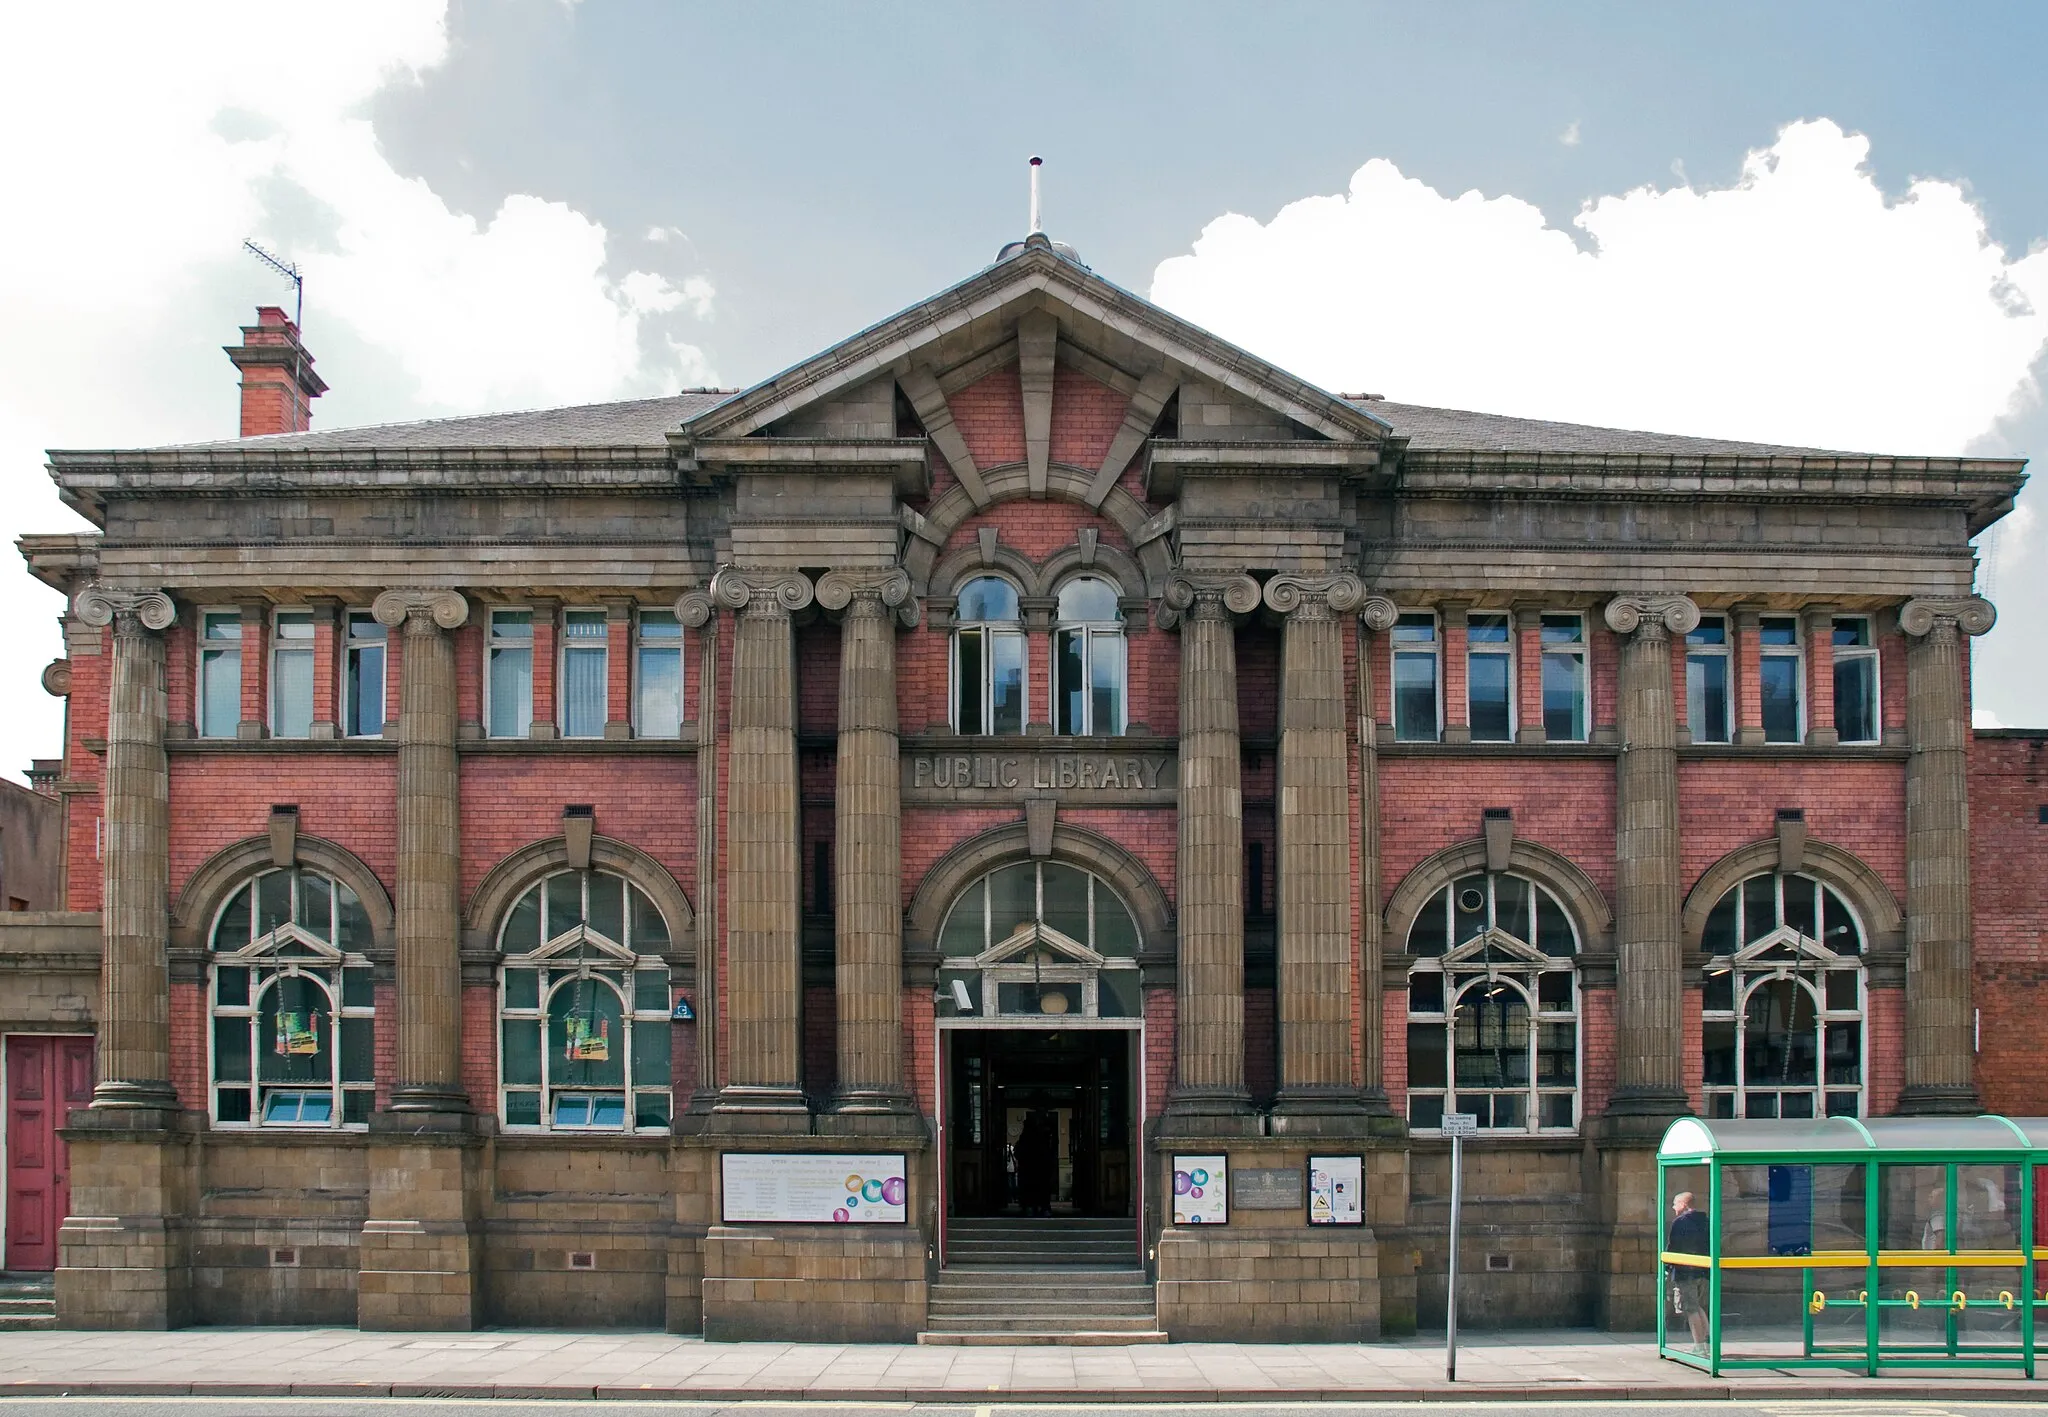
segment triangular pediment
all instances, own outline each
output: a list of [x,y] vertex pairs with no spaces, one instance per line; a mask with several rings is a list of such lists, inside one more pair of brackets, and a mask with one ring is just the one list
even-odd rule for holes
[[1732,963],[1741,967],[1765,968],[1777,963],[1790,969],[1805,960],[1827,963],[1839,963],[1843,958],[1788,926],[1782,926],[1754,941],[1730,957]]
[[909,420],[899,419],[899,386],[916,406],[922,379],[944,387],[1020,362],[1028,381],[1035,356],[1058,362],[1134,396],[1142,390],[1161,404],[1173,390],[1193,389],[1206,408],[1225,407],[1186,432],[1234,430],[1241,440],[1320,441],[1374,447],[1392,431],[1384,421],[1101,278],[1035,236],[1015,254],[684,422],[671,439],[686,449],[758,437],[887,441]]
[[1037,962],[1047,966],[1076,965],[1099,969],[1106,963],[1105,957],[1069,936],[1040,922],[1023,922],[1008,936],[996,942],[967,963],[977,969],[1034,962],[1034,956],[1038,956]]
[[577,925],[521,959],[526,961],[557,964],[568,963],[586,963],[603,966],[631,966],[636,958],[631,951],[584,925]]
[[220,962],[250,965],[258,964],[285,966],[294,964],[324,966],[340,963],[344,953],[310,931],[294,923],[286,923],[260,937],[244,948],[218,957]]
[[1539,965],[1556,965],[1558,961],[1531,945],[1496,927],[1488,929],[1442,955],[1442,963],[1447,966],[1487,963],[1502,965],[1532,964]]

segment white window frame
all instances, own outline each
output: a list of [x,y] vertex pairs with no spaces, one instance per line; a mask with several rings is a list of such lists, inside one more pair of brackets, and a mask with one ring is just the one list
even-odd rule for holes
[[[1443,633],[1441,616],[1433,609],[1400,610],[1394,625],[1387,631],[1390,648],[1389,669],[1390,716],[1396,742],[1438,742],[1442,740],[1445,716],[1444,706]],[[1401,703],[1399,667],[1403,655],[1417,659],[1428,657],[1433,663],[1435,710],[1435,732],[1426,736],[1405,734]],[[1411,647],[1421,642],[1401,640],[1399,635],[1404,623],[1427,616],[1430,622],[1431,636],[1427,651]]]
[[[937,934],[942,950],[951,933],[957,911],[979,908],[980,946],[974,954],[941,955],[939,987],[942,1000],[950,1000],[950,986],[956,981],[969,986],[972,1008],[963,1014],[952,1001],[944,1005],[954,1016],[994,1019],[1044,1018],[1050,1015],[1001,1011],[999,990],[1003,984],[1071,985],[1079,995],[1073,1013],[1049,1017],[1101,1018],[1101,975],[1109,970],[1131,980],[1137,1001],[1136,1019],[1144,1014],[1139,960],[1145,941],[1136,915],[1114,887],[1094,871],[1068,861],[1009,862],[977,877],[955,897]],[[1045,867],[1051,864],[1079,873],[1088,883],[1087,940],[1078,939],[1045,923]],[[998,873],[1024,866],[1033,869],[1033,919],[1016,922],[1007,934],[998,936],[990,882]],[[1104,899],[1128,921],[1134,944],[1130,955],[1106,955],[1096,948]],[[969,903],[978,895],[978,907]]]
[[[674,610],[650,608],[639,610],[636,618],[632,665],[633,679],[633,728],[636,737],[666,739],[679,738],[686,715],[687,691],[687,658],[684,652],[684,628]],[[676,667],[677,702],[675,723],[672,730],[661,724],[658,731],[649,727],[644,699],[644,670],[649,653],[674,655]],[[665,630],[672,626],[673,632],[650,638],[647,633],[647,620],[650,615],[667,618],[656,622]]]
[[[1519,731],[1518,714],[1517,633],[1513,611],[1477,611],[1466,614],[1466,723],[1473,742],[1514,742]],[[1507,730],[1504,738],[1479,738],[1473,728],[1472,665],[1479,658],[1499,658],[1505,662],[1507,691]],[[1475,648],[1472,633],[1473,623],[1478,620],[1497,621],[1506,628],[1505,641],[1486,643],[1485,648]]]
[[[391,638],[390,629],[376,619],[368,608],[350,608],[341,612],[338,638],[342,648],[337,690],[339,702],[337,706],[345,737],[373,738],[382,736],[383,726],[389,722],[388,705],[388,674]],[[350,714],[348,696],[350,682],[359,677],[357,667],[362,651],[371,648],[378,650],[378,665],[375,686],[379,728],[377,734],[359,732],[361,718]],[[359,620],[368,622],[379,633],[357,640],[353,629]]]
[[[1803,617],[1796,614],[1760,616],[1758,624],[1759,717],[1765,717],[1763,710],[1763,667],[1766,661],[1777,660],[1791,662],[1795,710],[1795,728],[1792,738],[1769,738],[1767,718],[1763,728],[1766,742],[1776,745],[1804,743],[1808,729],[1808,694],[1806,680],[1806,650]],[[1774,622],[1787,623],[1793,627],[1793,641],[1791,646],[1766,644],[1763,627]]]
[[[609,657],[610,637],[608,612],[600,607],[577,606],[563,608],[557,625],[556,684],[555,702],[557,725],[563,737],[587,740],[603,738],[609,715]],[[603,690],[598,720],[594,731],[571,733],[569,726],[569,666],[573,655],[597,659],[602,666],[601,679]],[[601,631],[595,639],[574,640],[570,632],[572,624],[589,625],[593,618]]]
[[[200,609],[195,625],[194,690],[194,719],[197,735],[202,738],[231,739],[238,736],[240,717],[243,641],[242,613],[239,607],[214,607]],[[235,667],[233,676],[234,706],[229,722],[224,725],[213,724],[207,717],[207,693],[209,664],[231,657]],[[234,637],[209,640],[207,633],[209,624],[217,620],[235,625]]]
[[[525,606],[493,606],[486,615],[484,653],[485,657],[483,681],[484,717],[487,737],[508,740],[530,737],[533,715],[535,638],[532,625],[533,609]],[[499,733],[495,731],[495,665],[500,651],[516,651],[525,650],[527,726],[517,733]],[[526,635],[522,638],[510,637],[501,642],[496,634],[499,616],[527,615]]]
[[[964,621],[956,617],[949,638],[949,667],[948,694],[949,718],[955,734],[980,737],[999,736],[993,726],[993,705],[994,643],[997,637],[1014,637],[1018,643],[1021,669],[1019,681],[1020,704],[1017,734],[1023,733],[1031,723],[1029,702],[1030,668],[1030,636],[1026,630],[1021,607],[1022,591],[1006,576],[985,573],[972,576],[962,583],[961,590],[978,580],[991,579],[1006,583],[1020,600],[1018,619],[1011,621]],[[961,687],[960,647],[963,634],[978,633],[982,642],[980,696],[982,728],[970,731],[961,722]]]
[[[594,867],[584,870],[552,871],[534,881],[516,897],[499,925],[498,1005],[496,1031],[499,1124],[508,1132],[525,1135],[592,1132],[610,1135],[668,1135],[674,1130],[674,1050],[672,1035],[668,1074],[657,1083],[635,1078],[635,1032],[642,1027],[672,1028],[674,979],[664,954],[635,951],[632,893],[638,892],[658,915],[661,909],[647,893],[621,874]],[[620,1001],[622,1081],[617,1087],[558,1082],[554,1076],[554,1049],[548,1026],[550,1001],[562,988],[610,988]],[[591,877],[606,876],[624,884],[624,941],[610,939],[589,925]],[[505,1036],[507,1023],[539,1026],[540,1082],[507,1082]],[[580,878],[582,920],[548,936],[551,924],[547,885],[552,878],[573,874]],[[557,1112],[564,1099],[613,1097],[621,1099],[621,1126],[557,1122]],[[505,953],[505,936],[516,906],[537,890],[541,943],[529,952]],[[508,1002],[510,973],[515,970],[535,970],[536,1005],[515,1007]],[[662,1094],[669,1121],[659,1125],[639,1125],[637,1099],[642,1095]],[[663,1005],[658,1009],[639,1006],[639,973],[661,973]],[[538,1123],[510,1122],[511,1095],[537,1094]],[[664,947],[674,938],[664,917]]]
[[[1592,718],[1590,644],[1586,615],[1577,611],[1546,611],[1540,613],[1538,629],[1539,655],[1539,691],[1542,695],[1541,716],[1546,742],[1583,743],[1589,741]],[[1549,731],[1548,696],[1548,671],[1552,660],[1573,660],[1574,688],[1577,705],[1578,732],[1568,736],[1552,736]],[[1544,637],[1552,627],[1551,621],[1576,621],[1578,638],[1572,641],[1552,641]]]
[[[314,611],[293,607],[275,609],[270,617],[269,660],[266,686],[268,701],[266,711],[270,736],[274,738],[295,739],[311,738],[311,723],[317,716],[317,698],[312,681],[317,677],[317,632]],[[279,666],[284,654],[306,654],[308,661],[308,680],[306,692],[306,731],[302,733],[283,732]],[[305,626],[304,638],[287,638],[284,632],[287,623]]]
[[[1048,698],[1055,735],[1065,736],[1119,736],[1127,730],[1129,719],[1129,646],[1125,623],[1119,608],[1116,620],[1054,620],[1048,666]],[[1117,725],[1105,729],[1095,722],[1094,688],[1095,656],[1098,641],[1114,638],[1119,658],[1116,688]],[[1070,633],[1078,636],[1081,643],[1082,710],[1080,727],[1062,732],[1059,721],[1064,699],[1064,687],[1060,679],[1062,661],[1061,640]],[[1102,575],[1073,576],[1061,588],[1062,595],[1071,587],[1087,580],[1103,587],[1115,598],[1120,587]]]
[[[1831,644],[1835,694],[1835,724],[1840,742],[1844,744],[1867,745],[1881,743],[1883,736],[1882,666],[1874,617],[1867,615],[1834,616],[1830,628],[1831,642],[1846,624],[1860,624],[1867,644],[1846,646],[1836,643]],[[1841,734],[1842,719],[1839,689],[1841,664],[1869,662],[1871,735],[1858,739]]]
[[[1685,643],[1686,669],[1686,697],[1685,722],[1695,744],[1727,745],[1733,743],[1736,711],[1735,659],[1733,653],[1733,618],[1722,613],[1701,616],[1700,631],[1711,623],[1720,625],[1722,638],[1718,644],[1696,641],[1692,638],[1699,630],[1688,632]],[[1695,660],[1701,661],[1718,660],[1722,667],[1722,721],[1718,726],[1718,736],[1702,736],[1700,724],[1693,717],[1694,691],[1692,669]]]

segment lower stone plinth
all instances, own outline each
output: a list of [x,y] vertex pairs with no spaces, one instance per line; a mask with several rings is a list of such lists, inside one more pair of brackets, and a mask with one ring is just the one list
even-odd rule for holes
[[711,1341],[913,1342],[925,1325],[927,1308],[926,1242],[912,1226],[893,1234],[877,1234],[878,1227],[816,1226],[741,1227],[713,1225],[703,1243],[702,1315],[704,1336]]
[[1367,1227],[1318,1227],[1312,1235],[1252,1231],[1241,1234],[1179,1226],[1162,1232],[1157,1247],[1157,1311],[1159,1327],[1177,1342],[1358,1342],[1378,1340],[1381,1332],[1377,1242]]
[[192,1322],[187,1220],[192,1213],[188,1136],[149,1124],[152,1118],[114,1114],[98,1118],[88,1109],[72,1114],[73,1124],[65,1130],[71,1168],[71,1214],[60,1225],[55,1291],[59,1324],[82,1329],[169,1329]]
[[374,1330],[465,1331],[483,1323],[478,1212],[484,1181],[478,1173],[478,1147],[471,1137],[382,1137],[373,1132],[369,1158],[370,1214],[360,1236],[357,1321],[360,1328]]
[[1599,1321],[1609,1331],[1637,1332],[1655,1330],[1658,1301],[1657,1261],[1665,1218],[1658,1214],[1655,1144],[1631,1138],[1603,1143],[1600,1152],[1602,1210],[1609,1223],[1606,1250],[1603,1258]]

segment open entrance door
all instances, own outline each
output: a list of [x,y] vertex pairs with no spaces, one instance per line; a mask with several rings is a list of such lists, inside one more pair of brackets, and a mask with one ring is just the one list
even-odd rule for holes
[[947,1193],[949,1214],[961,1217],[1032,1216],[1133,1217],[1137,1198],[1133,1069],[1137,1032],[1123,1029],[1022,1029],[1014,1027],[952,1030],[947,1105]]

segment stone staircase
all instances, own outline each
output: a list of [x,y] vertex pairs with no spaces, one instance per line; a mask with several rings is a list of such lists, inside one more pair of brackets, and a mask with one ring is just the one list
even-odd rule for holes
[[55,1328],[57,1324],[53,1274],[0,1274],[0,1332]]
[[1165,1342],[1166,1335],[1157,1329],[1154,1289],[1140,1263],[1135,1222],[1127,1219],[997,1218],[951,1221],[948,1230],[947,1262],[930,1289],[927,1324],[919,1343],[953,1345],[1096,1345]]

